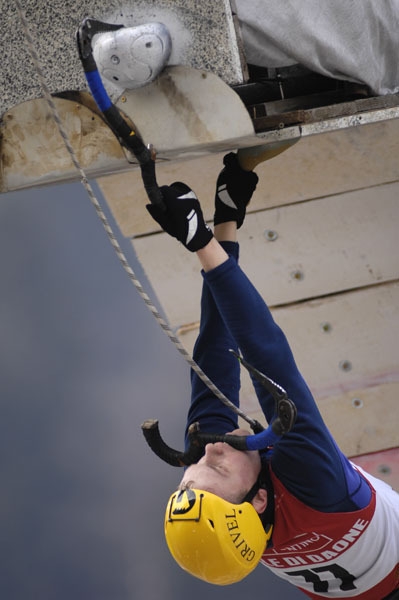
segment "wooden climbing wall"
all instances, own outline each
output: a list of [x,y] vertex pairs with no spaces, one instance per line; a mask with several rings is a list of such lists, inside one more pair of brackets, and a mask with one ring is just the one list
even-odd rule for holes
[[[240,231],[241,264],[271,307],[274,316],[288,336],[298,363],[316,398],[325,419],[341,447],[349,456],[372,455],[367,464],[375,474],[399,488],[397,465],[399,413],[398,405],[399,387],[399,268],[397,230],[399,219],[399,169],[396,152],[399,124],[399,119],[308,137],[281,155],[257,167],[260,181],[244,226]],[[191,352],[198,329],[201,278],[195,256],[184,251],[176,241],[158,230],[144,208],[146,202],[138,173],[129,173],[122,177],[112,176],[99,179],[100,186],[124,235],[131,238],[136,252],[171,324],[179,333],[183,344]],[[221,167],[223,153],[193,160],[158,166],[158,178],[161,184],[183,179],[197,191],[207,219],[212,220],[215,179]],[[243,372],[242,396],[243,406],[252,417],[260,417],[249,379]]]

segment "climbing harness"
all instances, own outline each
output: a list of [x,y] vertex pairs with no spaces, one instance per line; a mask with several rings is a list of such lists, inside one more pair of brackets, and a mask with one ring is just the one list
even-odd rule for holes
[[[144,302],[160,326],[195,373],[219,400],[250,425],[255,434],[251,443],[245,436],[239,441],[231,439],[238,436],[221,436],[229,438],[228,442],[237,447],[243,444],[243,439],[249,445],[238,449],[256,449],[248,447],[255,443],[264,448],[288,430],[286,424],[290,422],[289,429],[295,419],[295,407],[282,388],[258,372],[240,357],[241,363],[257,377],[261,375],[264,386],[266,381],[273,389],[269,389],[276,399],[278,416],[266,430],[257,420],[251,418],[229,400],[206,375],[193,359],[156,308],[130,266],[113,232],[72,146],[48,87],[23,8],[19,0],[14,0],[28,46],[39,80],[43,93],[63,141],[75,167],[80,174],[82,183],[89,197],[115,251],[124,269]],[[80,57],[88,85],[95,101],[105,120],[122,145],[131,150],[139,162],[144,186],[150,202],[163,207],[162,195],[158,186],[155,173],[155,154],[150,144],[146,146],[140,136],[128,123],[118,108],[113,104],[104,87],[93,56],[92,39],[98,33],[120,30],[125,26],[105,23],[94,19],[86,18],[77,32],[77,43]],[[162,441],[156,421],[147,422],[142,426],[145,437],[152,448],[162,447],[161,453],[168,457],[167,463],[172,464],[169,451],[175,452],[175,464],[186,464],[187,458],[172,450]],[[202,445],[202,452],[205,442],[204,434],[200,434],[197,427],[193,427],[192,436],[196,440],[192,445]]]

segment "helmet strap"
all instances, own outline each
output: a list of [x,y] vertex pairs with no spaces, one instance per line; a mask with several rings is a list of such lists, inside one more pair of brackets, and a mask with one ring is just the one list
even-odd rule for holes
[[262,468],[255,482],[247,493],[241,501],[241,503],[246,502],[252,503],[251,502],[256,495],[258,491],[261,487],[265,487],[262,484]]
[[267,531],[274,522],[274,491],[271,479],[268,475],[268,468],[266,464],[262,464],[261,469],[255,482],[242,500],[242,502],[251,502],[256,495],[259,489],[266,489],[268,497],[267,505],[265,510],[259,517],[266,531]]

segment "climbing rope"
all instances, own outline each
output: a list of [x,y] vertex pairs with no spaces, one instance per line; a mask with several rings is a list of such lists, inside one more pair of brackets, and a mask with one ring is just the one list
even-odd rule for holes
[[107,219],[82,167],[67,134],[54,101],[51,95],[38,54],[37,54],[34,41],[31,35],[24,10],[19,0],[14,0],[23,30],[25,38],[43,93],[62,139],[74,165],[80,175],[81,181],[90,199],[123,268],[147,307],[163,330],[191,368],[216,397],[224,404],[249,424],[253,429],[258,430],[259,425],[257,421],[252,419],[230,401],[208,377],[190,355],[159,312],[145,291],[126,258],[109,224]]

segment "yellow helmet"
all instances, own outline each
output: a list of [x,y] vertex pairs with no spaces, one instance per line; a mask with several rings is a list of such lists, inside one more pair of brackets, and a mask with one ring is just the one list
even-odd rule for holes
[[196,489],[188,489],[174,492],[170,498],[166,509],[164,526],[167,545],[173,557],[180,566],[194,576],[212,584],[225,585],[238,582],[248,575],[257,565],[271,535],[271,527],[267,535],[255,508],[248,502],[233,504],[209,492]]

